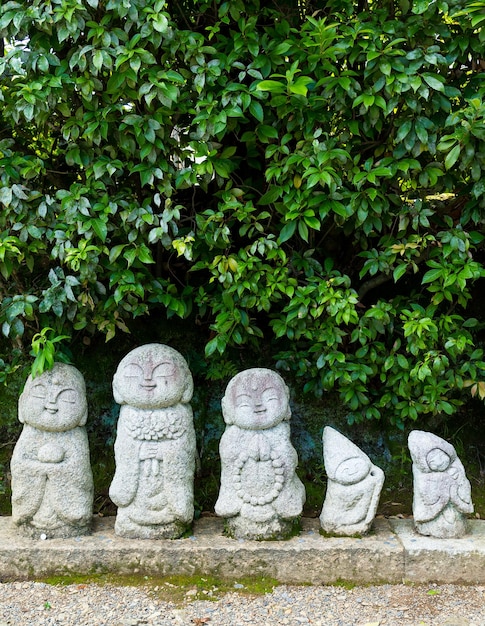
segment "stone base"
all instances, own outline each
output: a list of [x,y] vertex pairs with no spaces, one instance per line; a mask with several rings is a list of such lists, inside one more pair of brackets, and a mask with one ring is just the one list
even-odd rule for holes
[[415,522],[415,528],[416,532],[422,535],[427,536],[445,539],[464,537],[468,531],[468,523],[466,518],[462,515],[456,515],[456,517],[453,521],[453,523],[447,523],[445,519],[436,519],[429,522]]
[[177,540],[143,541],[118,537],[114,532],[114,517],[94,518],[93,534],[83,537],[40,541],[22,536],[10,517],[0,517],[0,559],[2,580],[36,579],[51,576],[72,576],[100,574],[164,576],[208,576],[235,581],[245,577],[268,577],[286,584],[333,584],[344,581],[355,584],[398,583],[485,584],[485,520],[469,520],[470,533],[461,539],[436,539],[415,534],[412,519],[375,519],[372,534],[362,538],[344,537],[322,537],[318,518],[301,518],[301,532],[286,541],[268,541],[234,540],[223,535],[223,519],[210,516],[194,521],[192,535]]
[[285,540],[295,535],[299,529],[299,519],[293,519],[287,520],[274,518],[265,522],[256,522],[240,516],[225,519],[224,530],[225,534],[230,537],[235,539],[264,540]]
[[26,537],[39,540],[72,538],[90,535],[92,531],[92,525],[72,526],[74,525],[65,525],[54,528],[41,528],[28,523],[15,525],[20,534]]
[[331,524],[320,519],[323,532],[331,536],[354,537],[359,537],[368,534],[372,526],[372,521],[369,523],[361,523],[346,525],[341,525]]
[[157,525],[144,525],[136,524],[128,518],[118,515],[115,524],[115,532],[117,536],[133,539],[178,539],[188,532],[191,527],[190,525],[179,521]]

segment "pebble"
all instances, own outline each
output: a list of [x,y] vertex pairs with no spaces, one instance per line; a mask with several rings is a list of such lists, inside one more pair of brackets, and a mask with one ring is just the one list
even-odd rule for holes
[[252,596],[234,591],[221,595],[217,601],[199,600],[195,589],[188,589],[183,604],[159,600],[156,591],[147,587],[126,587],[89,585],[51,586],[44,583],[0,583],[0,626],[173,626],[199,624],[207,626],[227,626],[231,624],[290,626],[400,626],[483,626],[485,622],[485,586],[432,585],[387,585],[353,588],[276,586],[272,592],[261,596]]

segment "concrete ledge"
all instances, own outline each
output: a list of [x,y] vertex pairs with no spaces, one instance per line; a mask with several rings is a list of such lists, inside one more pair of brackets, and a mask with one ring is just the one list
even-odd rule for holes
[[441,540],[422,537],[413,532],[412,520],[376,519],[372,534],[363,538],[327,538],[319,535],[319,519],[302,519],[302,532],[288,541],[260,542],[228,539],[222,535],[222,520],[208,516],[195,522],[192,537],[176,540],[135,540],[119,538],[114,533],[114,518],[96,518],[92,536],[70,539],[34,540],[18,536],[10,517],[0,517],[0,576],[2,580],[34,578],[51,575],[106,573],[160,575],[190,575],[198,573],[232,579],[255,576],[268,576],[284,583],[330,584],[342,580],[355,583],[398,583],[404,581],[430,583],[485,583],[485,521],[471,521],[471,535],[459,540]]
[[419,583],[435,582],[440,583],[471,584],[485,584],[485,520],[470,520],[469,525],[469,534],[462,538],[445,540],[422,536],[414,532],[411,520],[390,519],[391,527],[402,544],[405,558],[405,569],[404,580]]

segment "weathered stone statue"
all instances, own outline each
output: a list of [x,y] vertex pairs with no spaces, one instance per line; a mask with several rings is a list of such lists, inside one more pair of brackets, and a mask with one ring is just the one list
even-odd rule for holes
[[380,468],[372,464],[368,456],[347,438],[334,429],[326,426],[323,433],[323,451],[325,468],[328,479],[326,495],[320,518],[322,529],[328,533],[347,536],[368,533],[375,516],[384,479],[384,473]]
[[465,470],[452,445],[441,438],[429,432],[414,430],[409,434],[408,443],[413,463],[413,513],[415,527],[418,533],[441,538],[459,537],[465,534],[467,530],[467,522],[466,515],[474,511],[471,499],[471,486],[465,474]]
[[305,498],[305,489],[295,472],[298,460],[297,454],[290,441],[290,421],[289,391],[281,376],[272,370],[261,368],[252,368],[237,374],[228,384],[222,403],[223,416],[227,426],[220,443],[221,467],[221,484],[219,496],[215,506],[216,515],[226,518],[226,531],[231,537],[254,539],[284,539],[292,533],[296,520],[301,514]]
[[33,379],[29,376],[19,400],[19,419],[24,425],[14,450],[11,462],[12,486],[12,519],[23,533],[34,538],[59,538],[85,535],[90,532],[92,519],[93,493],[93,483],[85,425],[87,418],[87,405],[84,379],[80,372],[73,366],[57,362],[52,369]]
[[192,409],[189,403],[193,392],[193,380],[187,364],[183,357],[171,347],[160,344],[148,344],[135,349],[122,359],[112,381],[115,401],[122,405],[119,418],[115,446],[116,472],[109,491],[111,499],[118,507],[114,532],[121,536],[141,539],[179,538],[190,526],[194,514],[193,494],[196,448]]

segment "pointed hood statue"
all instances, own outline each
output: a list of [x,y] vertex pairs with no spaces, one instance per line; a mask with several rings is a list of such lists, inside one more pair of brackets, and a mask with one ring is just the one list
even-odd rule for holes
[[372,463],[367,455],[348,439],[333,428],[326,426],[323,432],[323,452],[325,468],[328,477],[327,490],[320,518],[321,524],[324,531],[332,534],[348,536],[358,534],[364,534],[368,532],[375,516],[384,479],[384,472]]
[[471,487],[462,464],[452,444],[429,432],[413,430],[408,437],[408,444],[413,463],[413,514],[416,531],[421,534],[442,538],[459,537],[467,533],[466,515],[474,511],[471,496]]

